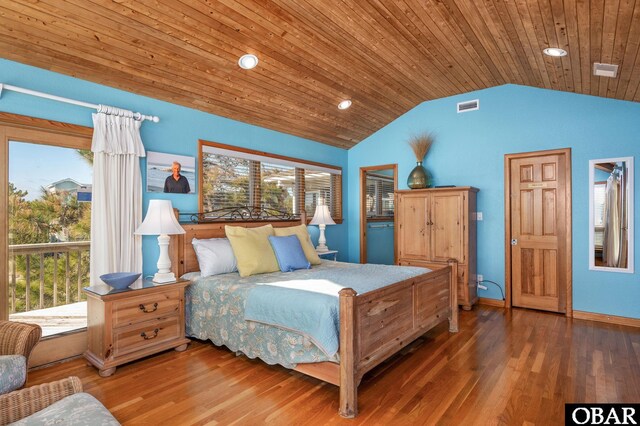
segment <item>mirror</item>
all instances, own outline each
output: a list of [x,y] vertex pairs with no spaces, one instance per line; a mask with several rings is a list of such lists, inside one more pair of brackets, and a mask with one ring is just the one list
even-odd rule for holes
[[593,160],[589,161],[589,205],[590,209],[589,214],[589,246],[590,270],[633,273],[634,246],[633,229],[633,157],[623,157]]

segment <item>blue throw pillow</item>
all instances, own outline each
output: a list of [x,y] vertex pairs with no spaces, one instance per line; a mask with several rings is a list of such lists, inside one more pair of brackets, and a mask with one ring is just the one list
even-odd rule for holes
[[287,236],[269,236],[268,239],[273,249],[281,271],[284,272],[290,272],[299,269],[310,269],[311,265],[305,255],[297,235],[291,235]]

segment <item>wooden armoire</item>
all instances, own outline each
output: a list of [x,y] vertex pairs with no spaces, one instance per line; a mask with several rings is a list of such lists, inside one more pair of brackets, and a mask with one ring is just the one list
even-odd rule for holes
[[451,258],[458,260],[458,304],[468,311],[477,300],[476,265],[477,261],[476,248],[476,195],[479,189],[472,187],[454,187],[450,188],[442,188],[396,191],[396,232],[398,257],[397,261],[399,265],[422,266],[429,267],[429,264],[445,263]]

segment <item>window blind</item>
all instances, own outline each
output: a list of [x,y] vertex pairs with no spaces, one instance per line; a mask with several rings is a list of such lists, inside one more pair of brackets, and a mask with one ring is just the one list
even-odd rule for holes
[[251,191],[249,182],[251,162],[240,158],[209,154],[203,156],[203,168],[202,172],[203,182],[203,207],[205,211],[209,211],[217,209],[229,207],[250,205],[250,193]]
[[595,183],[594,186],[594,226],[604,226],[604,211],[605,205],[606,187],[606,183]]
[[366,201],[367,217],[389,217],[394,215],[394,183],[392,178],[389,178],[380,176],[368,175],[366,179]]
[[295,187],[295,167],[262,162],[260,165],[260,175],[257,179],[256,186],[260,186],[260,204],[262,208],[272,209],[294,213]]
[[606,182],[594,184],[594,249],[601,250],[603,246],[604,234],[604,215],[606,199]]
[[332,179],[330,173],[314,170],[304,169],[304,208],[307,215],[313,216],[317,205],[323,203],[329,205],[332,217],[336,217],[335,198],[332,193]]
[[317,205],[322,202],[328,205],[334,219],[342,219],[342,209],[341,204],[342,192],[341,169],[313,165],[292,159],[283,159],[228,149],[202,145],[202,176],[203,180],[202,199],[203,210],[207,211],[242,206],[258,206],[264,209],[272,209],[288,213],[299,214],[304,210],[309,218],[313,216]]

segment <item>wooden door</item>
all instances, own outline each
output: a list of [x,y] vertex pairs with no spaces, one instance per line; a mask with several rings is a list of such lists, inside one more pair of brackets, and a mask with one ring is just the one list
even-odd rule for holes
[[570,296],[570,247],[571,243],[570,218],[570,150],[525,154],[521,156],[507,156],[509,193],[508,209],[506,213],[509,217],[510,227],[507,232],[511,263],[510,267],[511,277],[512,302],[513,306],[538,309],[557,312],[567,312],[567,303]]
[[398,245],[401,251],[398,256],[404,258],[408,258],[428,260],[429,250],[427,234],[427,227],[428,195],[424,194],[410,194],[398,197],[398,204],[396,212],[398,216],[399,229],[398,230]]
[[463,207],[463,196],[459,193],[441,193],[435,192],[431,194],[429,222],[431,247],[430,248],[431,260],[436,261],[447,261],[452,258],[456,259],[458,262],[465,263],[463,247],[464,224],[462,215]]

